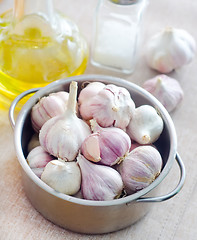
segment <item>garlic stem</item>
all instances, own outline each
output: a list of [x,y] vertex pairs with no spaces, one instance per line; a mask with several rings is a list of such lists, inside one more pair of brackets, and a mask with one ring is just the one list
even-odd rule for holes
[[72,81],[70,85],[69,93],[68,104],[66,113],[70,111],[71,113],[76,114],[76,109],[77,99],[76,101],[77,97],[77,82]]

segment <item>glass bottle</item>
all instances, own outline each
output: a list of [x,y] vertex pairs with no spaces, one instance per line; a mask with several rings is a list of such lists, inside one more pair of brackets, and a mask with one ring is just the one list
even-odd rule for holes
[[101,67],[107,68],[112,70],[119,71],[124,73],[129,74],[133,72],[135,67],[137,56],[137,50],[139,41],[141,24],[141,18],[146,5],[148,0],[100,0],[97,7],[94,21],[94,25],[93,40],[91,52],[91,63],[96,66]]
[[82,74],[86,68],[88,57],[88,52],[87,43],[81,35],[76,24],[61,13],[54,10],[53,5],[53,0],[15,0],[13,11],[4,12],[0,17],[0,108],[7,108],[12,100],[20,93],[28,89],[36,87],[42,87],[54,80],[70,76]]

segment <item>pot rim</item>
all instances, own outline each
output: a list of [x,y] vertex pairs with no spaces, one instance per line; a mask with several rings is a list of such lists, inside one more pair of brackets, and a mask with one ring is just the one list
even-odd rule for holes
[[[24,105],[18,115],[15,126],[14,133],[14,137],[16,153],[19,162],[22,168],[35,184],[45,191],[54,196],[63,200],[71,202],[79,205],[94,206],[107,206],[127,204],[131,202],[135,201],[149,192],[161,183],[166,176],[169,172],[172,166],[175,159],[177,148],[177,138],[175,128],[172,120],[169,114],[162,104],[151,94],[147,91],[141,87],[136,84],[122,78],[105,75],[91,74],[83,74],[83,75],[65,78],[53,82],[44,87],[40,88]],[[135,193],[125,197],[118,199],[109,200],[105,201],[99,201],[82,199],[72,196],[67,195],[56,191],[45,183],[33,173],[28,164],[24,156],[21,143],[22,135],[22,129],[25,122],[26,117],[29,113],[32,107],[42,96],[46,95],[49,91],[58,86],[64,84],[69,83],[72,81],[82,82],[89,81],[100,81],[106,83],[109,81],[111,84],[115,84],[123,87],[130,88],[139,94],[144,96],[150,100],[150,101],[160,113],[163,120],[164,121],[169,132],[169,136],[171,140],[169,154],[168,159],[166,163],[159,176],[147,187]]]

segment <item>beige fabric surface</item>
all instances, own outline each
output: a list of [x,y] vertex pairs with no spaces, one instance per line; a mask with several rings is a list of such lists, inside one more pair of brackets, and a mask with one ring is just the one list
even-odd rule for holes
[[[63,239],[74,240],[96,240],[101,239],[106,240],[110,239],[117,240],[121,239],[128,240],[195,240],[197,235],[197,149],[196,145],[197,139],[197,113],[196,109],[197,103],[197,57],[188,65],[169,74],[180,82],[185,94],[183,100],[179,106],[171,115],[176,128],[178,141],[178,151],[184,162],[186,169],[186,180],[183,188],[180,193],[171,199],[162,203],[155,203],[152,209],[145,217],[135,224],[123,230],[114,233],[99,235],[86,235],[74,233],[61,228],[44,219],[31,205],[26,196],[23,190],[19,168],[19,164],[16,157],[13,142],[13,132],[9,123],[8,116],[8,112],[1,111],[0,124],[0,233],[0,240],[59,240]],[[168,26],[183,28],[193,35],[197,42],[197,35],[196,27],[197,19],[197,1],[189,0],[150,0],[143,20],[144,30],[142,41],[142,46],[139,52],[139,60],[135,72],[131,75],[123,75],[101,69],[97,69],[89,64],[85,73],[99,73],[123,77],[129,81],[142,85],[144,81],[158,74],[158,73],[148,68],[144,58],[144,45],[149,38],[158,31]],[[91,40],[92,26],[92,19],[97,0],[54,0],[55,6],[73,19],[79,26],[82,32],[90,44]],[[179,170],[176,162],[167,177],[162,183],[162,195],[170,192],[177,184],[179,177]],[[13,1],[9,0],[4,0],[0,2],[0,13],[13,6],[12,5]]]

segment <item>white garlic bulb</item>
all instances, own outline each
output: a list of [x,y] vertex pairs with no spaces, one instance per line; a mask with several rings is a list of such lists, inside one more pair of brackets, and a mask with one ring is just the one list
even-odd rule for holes
[[62,193],[69,195],[73,195],[75,194],[79,191],[81,183],[81,174],[80,169],[76,162],[66,162],[62,160],[53,160],[47,164],[41,176],[41,180],[45,181],[44,182],[55,190]]
[[53,93],[49,94],[49,96],[43,97],[39,100],[39,102],[32,107],[31,116],[31,120],[33,129],[37,132],[38,132],[46,121],[55,116],[63,114],[66,111],[68,99],[68,92],[60,91],[61,92]]
[[94,120],[90,120],[91,126],[93,133],[87,137],[84,141],[81,146],[81,152],[87,159],[92,161],[94,162],[98,162],[105,165],[111,166],[122,161],[128,153],[131,146],[131,142],[130,138],[127,133],[122,130],[122,129],[114,127],[103,128],[99,126],[95,120],[93,119]]
[[52,156],[47,152],[40,146],[36,146],[38,147],[33,148],[29,153],[26,160],[33,172],[39,177],[41,177],[42,171],[43,173],[44,168],[47,164],[49,162],[52,160],[54,160],[54,157]]
[[101,90],[105,87],[105,84],[104,84],[100,82],[92,82],[90,83],[85,87],[81,90],[79,95],[78,100],[79,105],[80,105],[85,101],[86,101],[94,96]]
[[150,144],[154,142],[158,139],[160,135],[163,130],[163,121],[159,114],[157,112],[155,108],[149,105],[141,105],[140,107],[136,108],[133,117],[128,126],[126,131],[130,138],[140,144]]
[[125,129],[129,122],[132,117],[135,107],[135,105],[127,89],[113,85],[112,84],[107,85],[94,96],[85,100],[80,103],[79,110],[81,115],[84,120],[89,120],[94,118],[100,126],[104,127],[108,127],[113,126],[123,129]]
[[76,109],[77,83],[75,82],[71,82],[70,87],[69,97],[66,112],[61,115],[52,118],[47,121],[42,127],[40,131],[39,138],[41,146],[48,152],[52,155],[57,157],[66,161],[73,161],[77,155],[82,143],[87,136],[91,133],[90,127],[81,119],[77,117],[76,113]]
[[131,194],[144,188],[151,184],[159,175],[162,167],[162,159],[160,154],[158,150],[155,148],[151,146],[139,146],[130,152],[128,156],[118,166],[118,170],[122,178],[125,187],[126,193]]
[[168,73],[175,69],[179,68],[188,63],[194,58],[196,49],[196,44],[194,38],[186,31],[182,29],[172,28],[166,28],[166,29],[158,33],[151,38],[147,44],[146,53],[145,53],[148,65],[152,68],[162,73]]
[[98,165],[89,161],[83,156],[80,153],[77,158],[77,161],[80,167],[81,171],[82,179],[81,188],[82,194],[84,199],[91,200],[105,201],[106,200],[114,200],[112,199],[117,198],[121,195],[123,188],[123,183],[122,179],[120,175],[116,170],[111,167],[108,166]]
[[176,79],[169,77],[166,75],[162,74],[155,77],[144,82],[143,87],[145,89],[158,99],[163,105],[167,110],[169,112],[173,111],[181,101],[183,98],[184,93],[179,83]]

